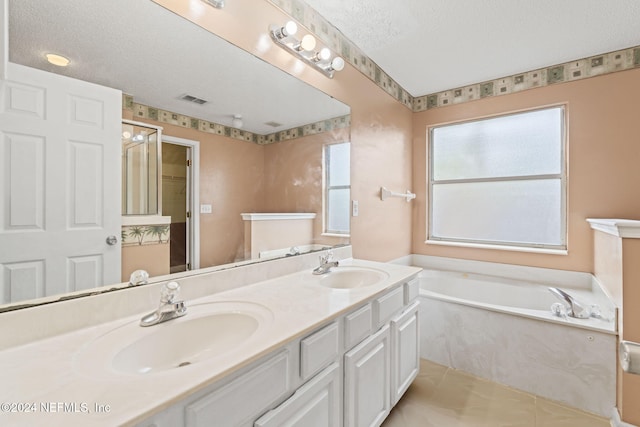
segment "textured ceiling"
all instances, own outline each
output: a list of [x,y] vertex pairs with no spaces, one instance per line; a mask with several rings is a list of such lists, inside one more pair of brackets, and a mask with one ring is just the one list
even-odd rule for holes
[[401,0],[303,0],[330,22],[413,96],[420,96],[494,79],[625,48],[640,45],[640,1],[636,0]]
[[[230,126],[233,114],[243,115],[244,129],[261,134],[268,134],[302,125],[349,114],[349,107],[291,76],[170,12],[149,0],[65,0],[61,1],[9,0],[9,45],[10,61],[119,89],[134,96],[135,102]],[[59,53],[72,59],[68,68],[55,67],[47,63],[43,55],[48,52]],[[186,93],[210,102],[203,106],[177,99]],[[271,121],[283,124],[276,128],[264,124]]]

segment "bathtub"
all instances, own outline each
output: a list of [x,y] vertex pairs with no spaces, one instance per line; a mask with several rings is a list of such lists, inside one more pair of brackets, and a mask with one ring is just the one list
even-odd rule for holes
[[[421,357],[484,378],[609,418],[615,405],[616,357],[617,336],[615,307],[595,278],[587,273],[583,273],[515,266],[413,255],[403,262],[424,268],[420,275],[420,313]],[[585,319],[563,318],[552,315],[550,308],[557,300],[548,290],[549,285],[559,287],[583,302],[599,306],[603,319]]]

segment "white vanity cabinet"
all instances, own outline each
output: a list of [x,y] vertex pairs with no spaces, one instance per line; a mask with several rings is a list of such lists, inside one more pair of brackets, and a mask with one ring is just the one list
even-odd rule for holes
[[336,427],[341,425],[342,410],[341,399],[342,371],[339,363],[333,363],[310,381],[298,389],[292,397],[276,408],[268,412],[257,420],[253,426],[257,427]]
[[419,365],[418,307],[416,280],[392,286],[383,294],[365,301],[341,316],[326,323],[306,335],[291,342],[227,378],[200,391],[138,425],[140,427],[201,427],[205,426],[228,427],[360,427],[379,426],[384,420],[418,373]]
[[354,427],[377,426],[381,424],[390,412],[390,339],[389,326],[385,325],[373,335],[366,339],[352,350],[345,354],[344,379],[345,384],[344,395],[344,417],[345,425]]
[[391,406],[395,405],[406,391],[417,375],[420,367],[419,346],[420,339],[419,332],[418,309],[419,303],[416,301],[400,314],[391,320],[390,328],[391,338]]
[[[346,353],[344,359],[344,427],[360,427],[379,426],[402,396],[419,372],[419,342],[417,289],[418,283],[415,279],[391,290],[370,302],[374,332],[355,347]],[[345,337],[356,334],[349,329],[349,319],[354,317],[353,326],[366,324],[364,313],[368,312],[366,306],[345,317]]]
[[252,425],[253,421],[268,408],[288,393],[291,387],[290,362],[291,355],[288,351],[284,351],[271,358],[219,389],[187,405],[185,409],[186,427],[235,426]]

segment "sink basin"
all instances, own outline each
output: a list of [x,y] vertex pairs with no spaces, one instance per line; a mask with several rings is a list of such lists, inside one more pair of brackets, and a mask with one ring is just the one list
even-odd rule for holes
[[369,268],[361,267],[340,266],[332,269],[329,273],[323,275],[315,276],[317,283],[322,286],[337,289],[355,289],[374,285],[379,283],[389,277],[388,273],[383,271]]
[[270,310],[260,305],[246,302],[223,302],[187,306],[187,315],[183,317],[146,328],[139,327],[139,320],[118,327],[103,335],[87,345],[77,357],[77,365],[89,375],[95,376],[96,370],[112,373],[143,375],[170,371],[236,351],[262,328],[272,320],[272,314]]

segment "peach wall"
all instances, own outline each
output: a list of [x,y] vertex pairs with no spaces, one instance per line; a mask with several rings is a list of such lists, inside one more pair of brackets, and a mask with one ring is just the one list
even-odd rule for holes
[[165,275],[170,273],[170,246],[167,242],[162,244],[136,245],[122,247],[121,255],[122,259],[121,275],[123,282],[128,282],[132,272],[139,269],[146,270],[150,276],[156,276]]
[[[581,271],[593,272],[593,244],[591,229],[585,218],[640,218],[640,198],[633,183],[640,182],[640,149],[637,126],[640,107],[640,68],[569,83],[565,83],[431,110],[415,114],[413,126],[414,168],[414,186],[418,195],[413,222],[413,253]],[[448,247],[425,244],[426,234],[426,139],[427,127],[438,124],[487,116],[565,102],[567,106],[568,146],[568,255],[551,255],[480,249]]]
[[342,237],[322,236],[323,228],[323,179],[322,168],[323,148],[325,144],[348,142],[350,138],[349,129],[337,129],[337,130],[267,145],[265,147],[265,212],[299,212],[316,213],[316,217],[313,223],[313,243],[331,245],[341,244],[350,242],[348,237]]
[[351,239],[354,257],[379,261],[386,261],[409,254],[411,250],[411,204],[397,198],[383,202],[379,200],[379,187],[384,186],[395,191],[404,191],[412,188],[411,141],[411,126],[413,113],[390,96],[349,64],[331,80],[309,67],[300,67],[300,62],[272,43],[267,34],[267,28],[270,23],[282,23],[291,18],[267,1],[228,2],[223,10],[200,6],[202,2],[186,2],[179,0],[153,0],[229,41],[351,106],[352,199],[360,201],[360,215],[351,222]]

